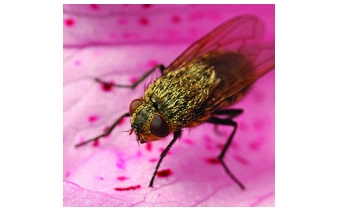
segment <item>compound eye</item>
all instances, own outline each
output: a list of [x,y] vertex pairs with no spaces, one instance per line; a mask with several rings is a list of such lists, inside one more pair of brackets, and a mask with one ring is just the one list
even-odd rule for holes
[[169,135],[170,131],[168,124],[162,117],[156,114],[153,117],[152,122],[151,120],[150,130],[153,135],[160,138],[167,137],[165,136]]
[[132,115],[139,106],[143,104],[143,102],[139,99],[135,99],[130,103],[129,110],[131,117]]

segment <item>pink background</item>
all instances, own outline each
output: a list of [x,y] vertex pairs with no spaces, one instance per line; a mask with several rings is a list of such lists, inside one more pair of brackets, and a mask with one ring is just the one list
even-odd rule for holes
[[[153,189],[147,187],[160,153],[168,144],[172,136],[160,141],[138,147],[134,135],[130,136],[125,131],[129,130],[129,120],[125,119],[111,134],[94,145],[92,144],[76,149],[73,145],[97,135],[116,120],[122,113],[127,112],[130,101],[141,96],[144,90],[144,84],[133,90],[117,88],[105,92],[101,86],[93,81],[94,76],[124,84],[129,84],[158,62],[167,66],[185,49],[193,42],[224,21],[241,14],[254,14],[264,21],[266,28],[265,40],[274,40],[275,32],[275,5],[64,5],[64,118],[64,206],[275,206],[275,172],[274,115],[275,110],[274,71],[267,74],[256,83],[248,96],[234,107],[244,109],[244,113],[236,119],[239,127],[233,143],[226,156],[225,161],[237,178],[245,184],[246,190],[242,191],[226,174],[220,165],[208,162],[210,158],[216,157],[230,132],[231,127],[217,127],[223,135],[219,135],[212,124],[205,124],[197,128],[183,131],[182,139],[176,142],[163,162],[160,170],[168,169],[172,172],[168,177],[156,178]],[[145,80],[145,84],[160,74],[157,73]],[[119,191],[118,188],[135,188],[135,190]]]

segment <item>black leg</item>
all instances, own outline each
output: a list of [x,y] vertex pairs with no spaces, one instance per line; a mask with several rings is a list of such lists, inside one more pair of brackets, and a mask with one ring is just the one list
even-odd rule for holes
[[169,150],[175,142],[181,135],[181,130],[179,130],[174,133],[174,138],[172,140],[162,153],[161,152],[160,158],[157,164],[154,172],[150,182],[149,187],[153,187],[153,183],[158,170],[163,159],[166,155]]
[[212,115],[226,115],[228,119],[230,119],[234,118],[239,115],[243,113],[243,110],[241,109],[227,109],[223,110],[216,110],[212,112]]
[[[162,75],[165,68],[162,64],[160,64],[155,66],[152,69],[147,72],[139,79],[134,83],[131,85],[122,85],[114,84],[100,80],[99,78],[95,78],[95,81],[102,84],[109,86],[112,86],[129,88],[133,89],[134,88],[141,82],[158,68],[160,69]],[[124,113],[117,121],[112,124],[110,128],[105,131],[104,133],[93,138],[80,143],[75,145],[75,147],[79,147],[91,142],[99,138],[104,137],[110,134],[111,132],[122,118],[125,117],[130,116],[130,114],[128,113]]]
[[162,64],[160,64],[155,66],[147,72],[134,83],[131,85],[125,85],[115,84],[108,82],[102,81],[101,79],[97,78],[95,78],[95,81],[102,84],[109,86],[121,87],[125,88],[129,88],[133,89],[140,83],[156,70],[158,67],[160,70],[162,75],[165,68]]
[[110,134],[111,132],[115,127],[121,120],[122,118],[130,116],[130,114],[128,113],[126,113],[124,114],[111,125],[109,129],[107,129],[104,133],[93,138],[80,143],[75,145],[76,148],[87,144],[88,143],[89,143],[99,138],[104,137]]
[[237,129],[237,123],[231,119],[237,116],[243,112],[243,110],[239,109],[229,109],[227,110],[220,110],[212,113],[212,114],[219,115],[225,115],[228,117],[221,119],[223,118],[214,117],[214,116],[209,119],[208,122],[215,124],[219,124],[224,125],[233,126],[233,130],[230,136],[224,146],[218,158],[226,172],[231,178],[240,188],[244,190],[245,188],[243,184],[234,176],[227,166],[223,160],[226,153],[232,141],[234,136]]

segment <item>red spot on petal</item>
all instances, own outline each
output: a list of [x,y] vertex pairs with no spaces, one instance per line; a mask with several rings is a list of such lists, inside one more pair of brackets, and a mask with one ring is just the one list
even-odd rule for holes
[[234,155],[234,159],[241,163],[241,164],[246,165],[248,164],[248,160],[239,155]]
[[248,147],[253,150],[258,151],[260,149],[261,143],[257,142],[253,142],[249,144]]
[[116,166],[121,169],[124,169],[125,171],[125,159],[120,156],[122,155],[119,155],[118,162],[117,160]]
[[216,144],[216,148],[217,148],[221,150],[224,148],[224,144]]
[[94,147],[98,147],[99,145],[99,139],[95,139],[97,140],[94,140],[93,145]]
[[111,83],[101,83],[101,89],[106,92],[111,91],[113,86],[114,86],[114,82],[112,81],[109,82]]
[[152,162],[157,162],[159,160],[157,158],[153,158],[148,161]]
[[181,20],[180,16],[176,15],[171,18],[173,23],[180,23],[181,21]]
[[122,191],[135,190],[141,188],[141,186],[139,185],[135,185],[137,186],[123,187],[117,187],[114,189],[118,191]]
[[158,177],[166,177],[170,175],[171,175],[171,170],[169,169],[163,169],[165,170],[158,171],[157,174]]
[[259,138],[249,143],[248,146],[249,148],[255,151],[258,151],[261,147],[264,142],[263,140],[264,140],[263,138]]
[[149,24],[149,20],[147,18],[143,17],[139,19],[139,23],[142,25],[148,25]]
[[152,68],[158,64],[160,63],[156,60],[149,60],[146,65],[151,68]]
[[64,22],[66,26],[70,27],[74,25],[74,20],[72,19],[65,19]]
[[218,158],[207,158],[206,161],[207,162],[211,164],[220,164],[220,162]]
[[189,139],[183,139],[183,140],[186,144],[193,145],[194,145],[194,144],[193,140]]
[[97,4],[90,4],[90,8],[94,10],[98,10],[99,8]]
[[122,181],[129,179],[128,178],[124,176],[119,176],[118,178],[117,176],[117,180]]
[[149,151],[153,150],[152,149],[152,143],[146,143],[146,149]]
[[93,115],[91,116],[89,116],[88,119],[89,122],[94,122],[98,120],[99,118],[99,116]]
[[120,125],[124,123],[125,121],[125,117],[124,117],[116,124],[119,125]]
[[137,82],[138,78],[139,77],[133,76],[128,80],[132,83],[133,83]]
[[149,8],[153,5],[149,4],[144,4],[141,6],[145,9]]

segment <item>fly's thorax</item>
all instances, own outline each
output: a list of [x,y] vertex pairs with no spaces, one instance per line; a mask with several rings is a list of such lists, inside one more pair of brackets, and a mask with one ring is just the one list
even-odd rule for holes
[[155,108],[165,119],[170,127],[172,133],[184,127],[193,127],[198,125],[209,117],[209,113],[205,111],[204,102],[208,98],[212,88],[212,85],[217,81],[215,73],[212,67],[207,66],[201,63],[196,62],[172,71],[164,72],[163,76],[157,79],[151,84],[147,88],[143,96],[144,101],[147,102]]
[[131,102],[130,106],[131,122],[131,132],[135,132],[137,139],[140,143],[144,143],[152,141],[159,140],[167,136],[171,132],[169,126],[166,121],[164,117],[151,105],[140,99],[136,99]]

